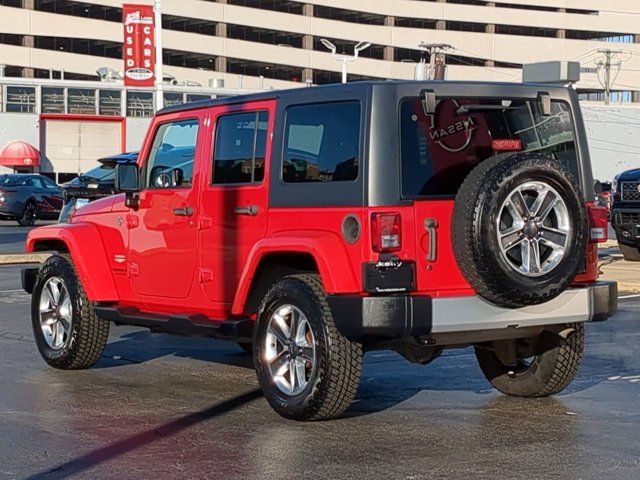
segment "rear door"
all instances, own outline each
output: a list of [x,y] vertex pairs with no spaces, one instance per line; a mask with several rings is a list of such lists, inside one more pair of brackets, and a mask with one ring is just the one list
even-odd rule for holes
[[214,107],[210,112],[211,137],[210,150],[206,155],[208,168],[202,190],[199,226],[200,257],[199,282],[206,297],[223,310],[229,309],[234,298],[241,273],[253,246],[264,237],[267,228],[268,180],[275,108],[275,101],[261,101],[242,105]]

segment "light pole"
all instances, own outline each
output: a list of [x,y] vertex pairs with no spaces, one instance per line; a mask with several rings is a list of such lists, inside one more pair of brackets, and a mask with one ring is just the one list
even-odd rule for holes
[[347,62],[354,62],[358,57],[360,52],[371,46],[371,44],[367,42],[362,41],[355,45],[354,50],[354,55],[352,56],[347,55],[343,54],[337,54],[337,50],[335,45],[327,39],[323,38],[320,41],[323,45],[331,51],[332,56],[334,60],[342,62],[342,83],[347,83]]
[[162,0],[154,0],[154,12],[155,34],[155,68],[156,76],[155,80],[156,86],[156,112],[164,107],[163,80],[163,57],[162,34]]

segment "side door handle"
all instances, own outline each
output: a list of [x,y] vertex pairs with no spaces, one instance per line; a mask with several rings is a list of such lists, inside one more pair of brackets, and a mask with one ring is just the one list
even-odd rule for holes
[[174,215],[178,216],[182,216],[189,217],[193,215],[194,211],[192,207],[188,206],[187,207],[175,208],[173,211]]
[[251,205],[247,206],[239,206],[234,209],[235,213],[238,215],[244,215],[253,216],[257,215],[259,209],[257,205]]

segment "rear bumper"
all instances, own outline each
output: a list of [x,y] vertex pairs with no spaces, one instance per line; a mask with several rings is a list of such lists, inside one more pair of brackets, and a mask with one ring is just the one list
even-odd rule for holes
[[559,324],[593,321],[604,321],[617,312],[617,282],[598,282],[590,285],[568,290],[549,302],[539,305],[517,309],[508,309],[493,305],[476,296],[437,298],[404,295],[367,297],[357,296],[330,296],[328,300],[335,322],[342,333],[349,338],[380,337],[404,337],[477,332],[480,336],[488,331],[513,330]]

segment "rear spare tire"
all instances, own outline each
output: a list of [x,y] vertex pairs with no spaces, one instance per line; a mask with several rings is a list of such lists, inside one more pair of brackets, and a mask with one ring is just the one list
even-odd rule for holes
[[452,226],[452,242],[455,256],[463,275],[480,296],[497,305],[512,308],[543,303],[556,297],[570,285],[584,262],[588,237],[588,219],[585,205],[577,188],[578,180],[558,161],[537,153],[512,153],[495,156],[483,162],[469,174],[457,194]]

